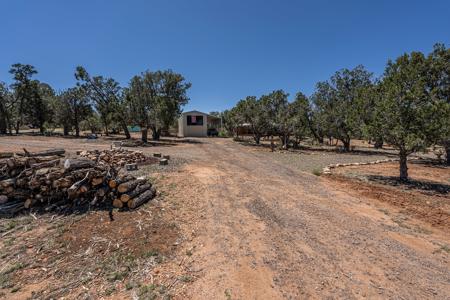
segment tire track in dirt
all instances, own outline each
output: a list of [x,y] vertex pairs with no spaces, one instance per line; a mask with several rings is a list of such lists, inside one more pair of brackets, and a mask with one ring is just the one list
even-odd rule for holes
[[[190,296],[194,298],[222,298],[229,294],[234,299],[314,298],[331,297],[356,298],[367,297],[386,298],[450,298],[448,287],[450,276],[448,259],[442,256],[424,253],[399,241],[388,234],[391,223],[379,217],[377,209],[360,203],[364,200],[329,189],[318,177],[295,170],[257,154],[251,153],[242,146],[226,141],[219,141],[201,144],[198,150],[204,152],[202,159],[190,165],[189,170],[206,188],[205,200],[208,207],[205,217],[205,232],[199,237],[204,246],[198,255],[203,258],[197,261],[205,272],[190,288]],[[364,207],[366,216],[354,207]],[[372,213],[376,217],[367,217]]]

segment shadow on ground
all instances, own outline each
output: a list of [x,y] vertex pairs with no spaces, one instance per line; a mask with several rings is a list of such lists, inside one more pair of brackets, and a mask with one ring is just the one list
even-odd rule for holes
[[446,194],[450,192],[450,185],[431,181],[418,180],[410,179],[406,181],[402,181],[396,176],[369,175],[366,176],[368,180],[386,185],[404,187],[408,189],[413,189],[425,191],[429,191],[436,192],[442,194]]

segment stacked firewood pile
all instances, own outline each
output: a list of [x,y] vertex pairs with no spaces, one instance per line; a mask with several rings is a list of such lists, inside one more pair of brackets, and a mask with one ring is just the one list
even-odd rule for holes
[[24,152],[21,156],[17,154],[6,157],[0,158],[0,215],[12,215],[25,209],[38,208],[47,211],[57,210],[61,211],[73,209],[82,206],[126,207],[135,208],[151,199],[155,196],[156,191],[152,184],[145,179],[137,178],[124,172],[113,165],[96,161],[86,158],[64,159],[64,149],[54,149],[36,153]]
[[150,158],[145,156],[141,151],[131,151],[123,149],[113,149],[109,150],[100,150],[80,151],[79,154],[81,156],[97,162],[101,164],[106,164],[111,165],[115,167],[121,167],[127,164],[136,163],[142,163],[147,162]]

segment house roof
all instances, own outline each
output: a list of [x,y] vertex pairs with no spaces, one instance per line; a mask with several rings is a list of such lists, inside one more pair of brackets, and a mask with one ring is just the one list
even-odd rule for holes
[[205,115],[209,115],[206,113],[195,110],[193,110],[191,111],[183,112],[182,115],[190,114],[195,113]]

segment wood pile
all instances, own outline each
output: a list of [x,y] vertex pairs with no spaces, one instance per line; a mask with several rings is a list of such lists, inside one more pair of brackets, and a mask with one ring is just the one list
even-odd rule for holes
[[[55,210],[62,211],[69,210],[83,206],[126,207],[135,208],[153,198],[157,192],[151,183],[144,179],[138,179],[133,176],[124,173],[116,167],[118,161],[126,159],[123,152],[109,152],[99,151],[97,159],[87,158],[66,159],[61,156],[64,152],[54,150],[32,153],[26,151],[22,156],[16,154],[0,159],[0,215],[13,215],[18,212],[27,209],[36,208],[51,211]],[[131,159],[136,160],[142,159],[139,153],[134,153]],[[109,163],[100,157],[106,157],[106,153],[109,158]]]
[[106,164],[111,165],[115,167],[122,167],[127,164],[138,163],[144,163],[150,160],[140,151],[133,151],[122,149],[112,149],[110,150],[90,150],[80,151],[79,154],[81,156],[97,162],[100,164]]

